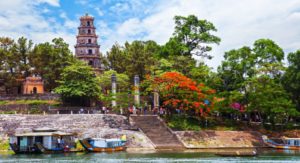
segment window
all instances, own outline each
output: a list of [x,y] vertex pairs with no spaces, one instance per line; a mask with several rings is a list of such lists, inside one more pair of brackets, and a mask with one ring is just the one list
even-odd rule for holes
[[92,49],[89,49],[88,52],[88,54],[92,54]]
[[88,30],[88,34],[91,34],[91,30],[89,28]]
[[90,22],[88,20],[87,25],[88,26],[90,26]]
[[88,43],[92,43],[91,39],[88,39]]
[[93,61],[90,60],[88,64],[89,65],[93,66]]

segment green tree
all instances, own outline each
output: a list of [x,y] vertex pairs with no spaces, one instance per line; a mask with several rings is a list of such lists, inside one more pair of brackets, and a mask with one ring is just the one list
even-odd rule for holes
[[111,82],[111,78],[112,74],[115,74],[117,79],[117,88],[118,92],[125,91],[126,93],[129,88],[129,77],[125,74],[117,73],[117,72],[113,70],[108,70],[110,71],[105,71],[104,73],[99,75],[99,82],[102,89],[102,90],[107,91],[111,90],[111,86],[112,86]]
[[61,94],[64,103],[69,103],[79,105],[90,105],[91,101],[91,100],[100,99],[101,95],[101,88],[99,84],[99,78],[96,77],[91,67],[80,61],[76,61],[70,65],[65,67],[61,75],[61,79],[57,82],[60,84],[55,90],[56,93]]
[[190,15],[186,17],[180,16],[174,16],[175,24],[175,30],[172,37],[166,45],[166,47],[163,52],[168,55],[179,55],[192,56],[193,54],[199,56],[211,58],[212,57],[206,53],[213,49],[208,44],[220,44],[221,39],[212,33],[217,31],[214,25],[210,22],[206,20],[200,20],[194,15]]
[[126,68],[125,68],[127,64],[128,56],[127,57],[124,51],[124,48],[122,47],[117,43],[115,43],[112,47],[108,53],[107,51],[107,59],[109,63],[109,65],[108,65],[110,69],[114,70],[119,73],[124,73],[126,70]]
[[29,69],[30,71],[29,59],[28,59],[31,52],[32,52],[32,48],[33,44],[32,41],[27,39],[23,37],[20,37],[14,45],[13,44],[12,51],[13,57],[17,64],[15,68],[17,69],[18,73],[22,73],[23,77],[28,77],[30,74]]
[[247,81],[248,90],[249,102],[247,109],[249,111],[255,111],[260,113],[265,119],[273,124],[278,123],[284,123],[292,116],[297,116],[298,114],[297,110],[296,110],[295,106],[290,99],[287,93],[283,88],[281,84],[276,82],[277,81],[266,75],[261,76],[252,78]]
[[300,50],[297,51],[293,53],[289,53],[288,58],[289,65],[282,79],[282,84],[283,82],[284,87],[291,95],[292,100],[293,100],[297,107],[297,110],[300,111]]
[[33,73],[39,75],[44,79],[45,83],[45,89],[48,91],[53,90],[58,84],[56,80],[59,80],[63,69],[67,65],[74,60],[74,58],[70,50],[69,49],[69,45],[61,38],[56,38],[52,40],[52,44],[48,42],[39,44],[34,47],[33,51],[29,56],[29,60],[32,67],[34,67]]

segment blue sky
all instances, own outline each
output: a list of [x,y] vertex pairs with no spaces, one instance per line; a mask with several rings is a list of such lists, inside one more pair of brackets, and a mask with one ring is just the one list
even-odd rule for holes
[[251,46],[256,39],[263,38],[270,38],[280,45],[286,53],[300,49],[300,0],[294,0],[213,0],[116,0],[8,0],[0,0],[0,36],[7,36],[16,39],[22,36],[32,39],[35,43],[39,43],[51,40],[56,37],[62,37],[70,45],[70,49],[74,52],[74,46],[76,39],[77,28],[79,24],[79,17],[87,13],[95,17],[95,22],[101,47],[100,51],[104,54],[115,43],[123,44],[125,41],[142,40],[153,40],[163,45],[172,35],[174,28],[174,23],[173,18],[176,14],[186,16],[192,13],[202,19],[206,19],[214,23],[218,30],[215,34],[222,39],[221,44],[215,47],[211,53],[214,57],[211,61],[204,61],[212,67],[216,68],[221,62],[225,51],[247,45]]

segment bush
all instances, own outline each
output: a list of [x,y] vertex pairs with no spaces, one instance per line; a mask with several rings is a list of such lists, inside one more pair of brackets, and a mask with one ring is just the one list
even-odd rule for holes
[[197,119],[192,117],[189,117],[181,115],[174,115],[168,119],[167,125],[171,128],[177,130],[188,130],[197,131],[201,130],[200,123],[201,122]]

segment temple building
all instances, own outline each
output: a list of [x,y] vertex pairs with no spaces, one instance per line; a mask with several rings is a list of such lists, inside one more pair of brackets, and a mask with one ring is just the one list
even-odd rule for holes
[[41,77],[27,77],[23,83],[23,94],[43,94],[44,92],[44,83]]
[[96,29],[94,25],[94,19],[93,17],[86,14],[80,18],[80,25],[78,28],[77,42],[75,46],[75,56],[79,59],[85,62],[89,65],[93,67],[96,72],[100,73],[101,71],[100,52],[99,53],[100,45],[98,45],[97,40],[98,36],[96,34]]

